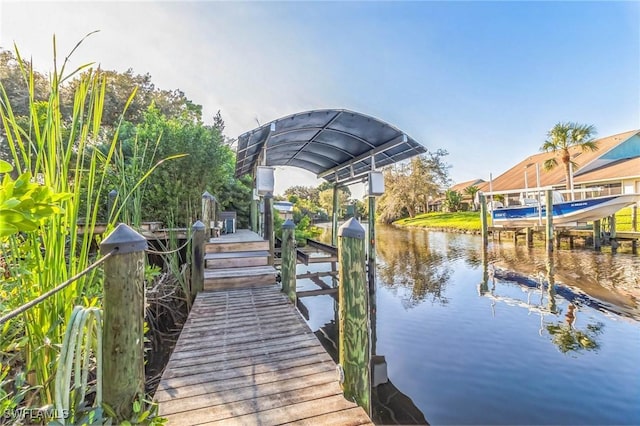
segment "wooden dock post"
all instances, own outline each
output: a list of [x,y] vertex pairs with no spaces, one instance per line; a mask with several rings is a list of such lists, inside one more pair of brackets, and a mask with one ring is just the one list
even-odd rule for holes
[[212,195],[206,190],[202,195],[201,210],[201,214],[202,222],[205,228],[204,231],[206,235],[211,236],[212,207],[212,202],[211,204]]
[[532,247],[533,245],[533,230],[531,227],[527,227],[525,230],[526,236],[526,243],[528,247]]
[[638,206],[639,205],[635,204],[632,206],[631,215],[631,227],[632,231],[636,232],[638,230],[637,227],[637,214]]
[[290,301],[294,304],[296,303],[296,260],[295,237],[295,224],[291,219],[287,219],[282,226],[282,264],[281,268],[282,290],[288,297]]
[[546,209],[546,230],[545,234],[546,242],[546,246],[547,252],[553,252],[553,242],[554,238],[553,227],[553,203],[552,190],[546,190],[546,197],[545,201]]
[[487,247],[488,243],[488,235],[487,212],[487,208],[486,199],[485,195],[481,193],[479,196],[480,206],[481,230],[482,241],[482,245],[483,249]]
[[338,195],[339,195],[338,185],[337,183],[333,185],[332,212],[332,246],[337,247],[338,229],[338,212],[339,210],[338,205],[339,199]]
[[259,211],[258,201],[254,199],[252,199],[250,205],[250,226],[252,231],[256,233],[259,233],[258,224],[258,209]]
[[339,361],[344,373],[344,379],[342,386],[345,398],[355,401],[368,412],[370,412],[370,378],[369,363],[370,359],[368,290],[365,266],[365,230],[356,219],[351,218],[338,230],[339,279]]
[[106,221],[109,222],[111,221],[111,217],[114,212],[113,212],[115,204],[115,201],[118,194],[118,192],[116,189],[112,189],[108,194],[107,206],[107,210]]
[[121,223],[100,245],[101,254],[106,254],[117,248],[117,252],[104,262],[103,329],[102,341],[103,355],[103,376],[108,379],[103,381],[103,401],[113,409],[120,421],[131,419],[133,412],[133,404],[136,399],[143,399],[145,378],[144,371],[143,325],[144,321],[144,279],[146,239],[127,225]]
[[367,269],[368,273],[368,281],[370,289],[370,293],[374,293],[375,289],[376,259],[376,255],[375,218],[376,203],[375,196],[369,196],[368,233],[368,265]]
[[616,219],[615,214],[614,214],[609,217],[609,227],[610,235],[609,235],[612,254],[617,252],[618,244],[616,232]]
[[599,251],[601,248],[601,220],[597,220],[593,222],[593,246],[594,250]]
[[273,197],[271,193],[267,193],[264,197],[264,239],[269,241],[269,265],[274,265],[274,256],[275,246],[273,224]]
[[191,302],[193,302],[198,293],[204,290],[204,248],[206,237],[206,226],[200,221],[196,221],[192,226],[193,236],[191,248],[191,295]]

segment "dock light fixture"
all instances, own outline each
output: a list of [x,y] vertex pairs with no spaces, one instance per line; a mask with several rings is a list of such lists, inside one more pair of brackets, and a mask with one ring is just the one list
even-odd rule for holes
[[378,196],[383,195],[385,191],[384,182],[384,177],[382,172],[378,171],[370,171],[368,179],[368,196]]
[[257,191],[259,195],[265,195],[268,193],[274,193],[274,172],[275,168],[268,166],[257,166],[256,185]]

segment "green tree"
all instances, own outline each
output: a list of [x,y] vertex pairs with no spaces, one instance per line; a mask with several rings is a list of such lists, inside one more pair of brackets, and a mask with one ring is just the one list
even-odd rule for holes
[[[319,206],[326,211],[329,216],[333,215],[332,214],[333,208],[333,189],[325,189],[319,192]],[[350,192],[347,187],[340,187],[338,191],[338,204],[337,208],[339,218],[341,215],[341,209],[349,202]]]
[[462,194],[457,191],[453,190],[447,190],[445,194],[444,207],[448,212],[456,212],[460,210],[462,203]]
[[464,193],[470,196],[471,200],[471,204],[473,207],[473,211],[477,210],[476,206],[475,197],[479,189],[477,186],[473,185],[464,189]]
[[541,151],[555,153],[554,157],[549,159],[544,162],[544,170],[551,170],[558,165],[558,155],[564,168],[565,176],[566,188],[570,190],[570,165],[576,166],[576,163],[571,160],[570,148],[577,147],[583,152],[588,151],[594,151],[598,149],[594,136],[597,132],[593,125],[580,124],[573,122],[556,123],[556,125],[547,133],[547,139],[541,147]]
[[294,196],[300,199],[307,200],[315,204],[319,204],[319,189],[309,186],[293,186],[285,189],[284,195],[288,197]]
[[385,193],[380,198],[377,204],[377,211],[379,219],[384,222],[389,223],[404,216],[414,217],[419,211],[427,211],[429,197],[436,198],[449,183],[448,172],[450,166],[444,162],[444,157],[449,154],[444,150],[438,150],[424,155],[413,158],[408,164],[404,163],[388,168],[384,171],[385,181]]
[[[186,226],[191,224],[199,214],[201,202],[201,194],[206,190],[218,197],[222,209],[248,210],[249,191],[245,183],[233,178],[235,157],[230,148],[223,143],[223,138],[218,129],[195,122],[188,116],[167,118],[153,103],[145,112],[143,121],[134,127],[124,126],[119,150],[114,167],[117,185],[127,187],[129,181],[137,181],[139,173],[162,159],[184,153],[184,157],[164,162],[145,182],[139,189],[141,220],[157,220],[165,223]],[[243,223],[244,219],[239,218],[239,225]],[[141,167],[141,162],[148,164]]]

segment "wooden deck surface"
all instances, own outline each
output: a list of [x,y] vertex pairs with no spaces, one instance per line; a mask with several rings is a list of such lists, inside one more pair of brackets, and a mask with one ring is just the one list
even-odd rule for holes
[[223,424],[258,425],[299,424],[304,425],[345,425],[372,424],[365,411],[354,403],[344,399],[339,383],[335,364],[295,309],[280,292],[277,285],[272,286],[199,293],[154,397],[159,403],[159,413],[173,425]]
[[223,234],[219,237],[211,238],[209,241],[212,243],[223,243],[242,242],[246,242],[263,241],[264,239],[256,233],[250,230],[246,229],[237,229],[235,233]]

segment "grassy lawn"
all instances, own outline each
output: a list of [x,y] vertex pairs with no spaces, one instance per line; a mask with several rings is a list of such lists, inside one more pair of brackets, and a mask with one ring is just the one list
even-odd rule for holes
[[[432,212],[433,213],[422,214],[412,218],[405,218],[394,222],[394,225],[403,226],[409,226],[439,229],[449,229],[453,231],[475,231],[480,232],[481,228],[480,216],[480,212],[458,212],[454,213]],[[616,213],[616,229],[619,231],[632,231],[631,215],[632,207],[628,207]],[[489,226],[492,221],[489,220]]]
[[404,226],[410,226],[443,229],[448,229],[460,231],[475,231],[480,232],[481,229],[480,212],[457,212],[453,213],[435,212],[418,215],[413,218],[405,218],[394,222],[395,225]]

